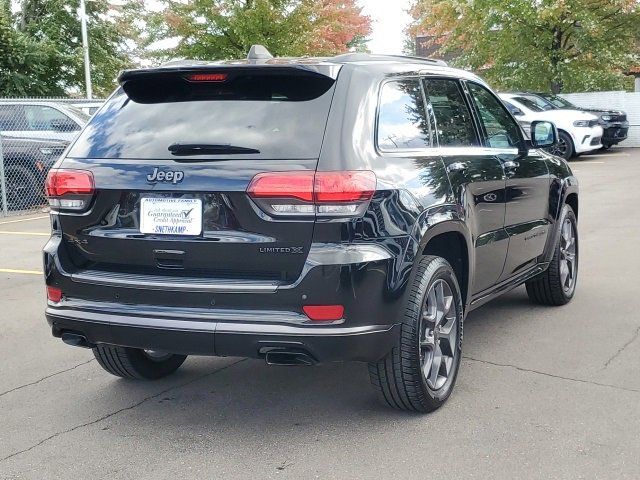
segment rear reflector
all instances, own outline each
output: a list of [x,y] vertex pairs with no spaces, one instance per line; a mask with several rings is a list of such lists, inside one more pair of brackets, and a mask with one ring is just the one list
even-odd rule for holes
[[343,319],[344,313],[344,307],[341,305],[307,305],[302,308],[308,318],[314,321],[330,321]]
[[228,76],[227,74],[219,73],[202,73],[198,74],[192,74],[187,77],[188,81],[199,82],[223,82],[227,80]]
[[47,292],[47,296],[48,300],[54,303],[57,303],[61,301],[63,295],[62,290],[56,287],[50,286],[46,286]]

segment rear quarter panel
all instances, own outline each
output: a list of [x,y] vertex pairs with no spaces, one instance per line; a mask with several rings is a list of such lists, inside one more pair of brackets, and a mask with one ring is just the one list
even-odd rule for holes
[[387,294],[399,299],[403,295],[416,264],[415,260],[431,236],[447,231],[462,231],[466,239],[470,238],[463,219],[464,213],[456,204],[444,164],[437,148],[425,149],[418,151],[380,152],[376,147],[376,126],[380,87],[388,79],[417,75],[417,72],[376,72],[370,68],[361,69],[353,65],[346,65],[340,72],[317,170],[372,170],[377,178],[377,191],[363,218],[342,222],[317,222],[314,233],[314,241],[381,242],[395,255],[388,273]]

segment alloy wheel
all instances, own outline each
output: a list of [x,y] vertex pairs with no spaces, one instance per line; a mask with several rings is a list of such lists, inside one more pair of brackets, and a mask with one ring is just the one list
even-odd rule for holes
[[455,299],[451,288],[445,280],[439,279],[431,285],[422,308],[420,327],[420,358],[423,375],[429,388],[436,390],[442,388],[453,374],[459,352],[457,347],[458,337],[458,314]]
[[554,155],[559,156],[564,158],[567,152],[568,146],[566,140],[559,136],[557,144],[550,149],[549,152]]
[[577,251],[576,234],[574,226],[570,219],[566,218],[562,226],[560,244],[560,278],[563,289],[565,293],[571,292],[575,284],[577,269]]

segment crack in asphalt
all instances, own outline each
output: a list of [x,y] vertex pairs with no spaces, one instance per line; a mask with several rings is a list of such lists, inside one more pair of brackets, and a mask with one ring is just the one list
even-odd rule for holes
[[[216,374],[232,367],[248,359],[242,359],[208,373],[194,378],[188,381],[178,384],[146,397],[137,402],[132,405],[122,408],[96,419],[53,434],[22,450],[13,453],[1,459],[0,463],[17,456],[28,452],[60,436],[88,426],[94,425],[125,411],[130,411],[153,399],[158,397],[170,391],[182,388],[203,379]],[[522,367],[516,365],[499,363],[467,356],[462,356],[466,360],[499,367],[510,368],[520,371],[549,377],[562,380],[608,388],[635,393],[640,393],[640,390],[636,389],[601,383],[577,378],[567,377],[550,373]],[[95,360],[91,359],[68,369],[46,376],[37,381],[18,387],[0,394],[0,396],[24,387],[38,383],[53,376],[66,372]],[[612,360],[640,335],[640,326],[636,331],[634,337],[621,348],[608,362]]]
[[45,380],[53,377],[73,370],[79,367],[87,364],[94,361],[95,357],[86,361],[71,367],[45,376],[39,379],[32,382],[21,385],[6,391],[0,393],[0,397],[23,388],[35,385]]
[[522,367],[510,364],[504,364],[475,358],[466,356],[463,356],[464,359],[490,365],[515,369],[523,372],[532,373],[557,379],[586,384],[629,392],[636,393],[640,393],[640,389],[636,389],[609,384],[601,383],[577,378],[567,377],[550,373]]
[[617,352],[607,360],[604,364],[604,368],[607,368],[611,362],[617,358],[620,354],[640,336],[640,327],[639,325],[637,329],[636,329],[634,334],[631,339],[624,344],[621,348],[619,348]]
[[242,359],[208,373],[194,378],[190,380],[177,385],[172,386],[154,394],[144,398],[132,405],[122,408],[96,419],[53,434],[43,439],[27,448],[13,453],[1,459],[0,462],[3,462],[17,456],[28,452],[42,445],[47,442],[60,436],[91,425],[97,424],[122,412],[132,410],[140,406],[148,401],[158,397],[170,391],[178,389],[186,386],[225,370],[234,366],[246,360]]

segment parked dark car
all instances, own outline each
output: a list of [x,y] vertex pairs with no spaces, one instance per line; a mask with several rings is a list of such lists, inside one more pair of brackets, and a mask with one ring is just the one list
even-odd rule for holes
[[87,122],[90,116],[72,105],[58,102],[30,100],[0,100],[0,130],[5,137],[40,139],[48,139],[69,142],[74,139]]
[[627,119],[627,115],[624,111],[616,110],[606,110],[595,108],[588,108],[577,106],[565,99],[557,95],[546,93],[535,93],[555,109],[570,109],[581,110],[596,115],[599,119],[600,124],[603,128],[602,146],[606,149],[621,142],[628,137],[629,123]]
[[557,141],[557,131],[550,122],[531,122],[531,140],[526,140],[514,118],[480,78],[426,59],[353,54],[321,59],[273,59],[262,47],[253,47],[247,61],[213,63],[195,62],[121,73],[119,89],[91,121],[46,181],[52,210],[52,236],[43,251],[48,299],[46,316],[54,335],[69,344],[91,348],[101,366],[108,372],[125,378],[156,379],[176,371],[188,355],[258,357],[273,365],[303,365],[346,360],[368,362],[371,381],[385,403],[403,410],[432,411],[444,403],[453,389],[461,358],[464,318],[469,311],[523,283],[534,303],[564,305],[575,295],[578,259],[578,184],[566,162],[541,150]]
[[28,209],[40,205],[47,204],[44,194],[44,183],[49,170],[58,159],[67,146],[69,142],[54,140],[22,139],[2,136],[0,139],[4,164],[7,208],[12,211]]

